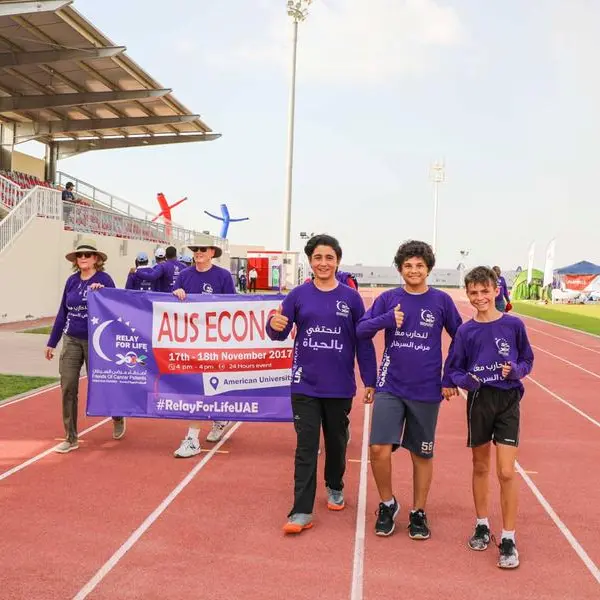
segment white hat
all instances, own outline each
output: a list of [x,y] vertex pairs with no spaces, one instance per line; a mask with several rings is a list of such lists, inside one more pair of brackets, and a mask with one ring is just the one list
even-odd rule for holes
[[97,244],[94,238],[82,238],[78,243],[76,249],[65,256],[68,261],[75,262],[77,253],[82,252],[90,252],[95,254],[101,257],[103,261],[107,262],[107,255],[97,249]]
[[166,256],[166,252],[164,248],[157,248],[155,252],[155,258],[159,258],[158,259],[167,257]]

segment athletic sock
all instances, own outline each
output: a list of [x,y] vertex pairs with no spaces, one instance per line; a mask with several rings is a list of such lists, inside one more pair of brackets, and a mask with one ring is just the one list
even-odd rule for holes
[[200,430],[196,428],[193,428],[189,427],[187,437],[197,442],[199,439],[199,434]]
[[515,544],[515,530],[509,531],[502,529],[501,539],[507,539],[512,540]]
[[383,501],[383,504],[390,508],[393,507],[393,506],[395,502],[395,498],[393,496],[392,499],[387,501]]
[[476,526],[483,525],[485,525],[489,530],[490,526],[489,524],[489,520],[486,516],[485,518],[477,518]]

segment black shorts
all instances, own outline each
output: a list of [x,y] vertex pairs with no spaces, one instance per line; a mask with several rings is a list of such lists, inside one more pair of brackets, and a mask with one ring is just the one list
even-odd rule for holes
[[521,393],[519,389],[501,389],[487,386],[483,386],[477,391],[468,393],[467,402],[467,418],[468,430],[467,447],[475,447],[483,445],[493,440],[495,444],[503,444],[517,447],[519,443],[520,415],[520,405]]

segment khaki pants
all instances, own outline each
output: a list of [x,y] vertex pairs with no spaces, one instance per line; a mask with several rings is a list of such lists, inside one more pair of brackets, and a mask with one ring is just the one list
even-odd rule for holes
[[[78,437],[77,430],[79,380],[82,367],[85,363],[86,373],[88,372],[88,339],[81,339],[70,336],[64,334],[62,348],[59,361],[59,371],[61,378],[63,424],[65,429],[66,440],[71,443],[76,441]],[[122,417],[114,417],[113,421],[122,420]]]

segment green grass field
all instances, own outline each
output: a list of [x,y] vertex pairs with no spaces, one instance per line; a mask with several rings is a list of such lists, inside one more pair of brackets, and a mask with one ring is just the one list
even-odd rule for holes
[[43,326],[45,327],[40,327],[29,329],[23,330],[22,333],[35,334],[42,334],[47,335],[51,334],[52,326]]
[[514,311],[520,314],[537,318],[590,333],[600,336],[600,305],[574,305],[564,304],[544,305],[533,302],[518,301],[513,303]]
[[0,403],[5,400],[14,396],[20,394],[57,382],[58,378],[42,377],[32,377],[0,374]]

